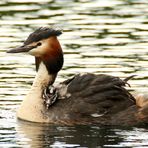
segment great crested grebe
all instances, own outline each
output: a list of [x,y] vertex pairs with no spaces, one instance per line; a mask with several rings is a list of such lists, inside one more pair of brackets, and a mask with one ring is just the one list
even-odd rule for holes
[[130,77],[124,80],[117,77],[102,74],[98,75],[88,73],[82,74],[78,74],[71,78],[63,82],[56,86],[52,85],[56,78],[57,74],[63,66],[63,54],[62,49],[59,42],[57,38],[58,34],[59,35],[63,33],[59,30],[54,29],[52,28],[42,27],[32,32],[22,46],[14,49],[9,50],[8,53],[12,53],[27,52],[31,55],[35,56],[37,74],[34,81],[30,91],[26,96],[23,101],[17,113],[18,118],[29,121],[35,122],[48,123],[65,124],[69,125],[78,124],[92,124],[115,125],[123,124],[126,125],[134,125],[143,122],[147,119],[136,104],[135,98],[124,88],[127,82]]

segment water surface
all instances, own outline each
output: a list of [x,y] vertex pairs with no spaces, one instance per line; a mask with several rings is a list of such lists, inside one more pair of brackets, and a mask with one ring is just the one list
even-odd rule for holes
[[34,58],[30,56],[21,54],[12,55],[5,52],[9,49],[21,45],[21,44],[27,36],[37,28],[43,26],[54,26],[63,29],[63,35],[60,36],[59,39],[63,48],[65,60],[64,66],[58,76],[56,83],[57,83],[66,79],[70,76],[77,73],[82,72],[102,73],[109,74],[123,78],[134,74],[138,75],[134,79],[130,80],[131,87],[131,91],[136,92],[148,92],[148,47],[148,4],[147,0],[42,0],[38,1],[34,0],[0,0],[0,53],[0,147],[51,147],[55,148],[60,147],[87,147],[91,148],[98,147],[147,147],[148,143],[148,134],[147,127],[123,127],[77,126],[70,127],[64,126],[58,126],[52,125],[48,126],[23,122],[17,121],[15,113],[23,98],[29,90],[35,75]]

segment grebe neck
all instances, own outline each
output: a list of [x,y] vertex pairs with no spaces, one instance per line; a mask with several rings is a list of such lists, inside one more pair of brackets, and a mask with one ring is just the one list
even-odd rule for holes
[[20,118],[24,120],[35,122],[49,122],[49,119],[46,113],[47,111],[45,105],[44,106],[43,93],[44,89],[49,85],[52,85],[55,80],[57,74],[50,74],[48,70],[47,69],[46,65],[42,62],[39,65],[38,71],[37,73],[30,91],[23,100],[23,101],[17,113],[18,118]]
[[40,89],[40,91],[44,90],[46,87],[53,84],[56,78],[57,74],[55,72],[54,74],[49,72],[46,66],[42,61],[39,66],[38,71],[35,78],[32,86],[31,91],[35,89]]

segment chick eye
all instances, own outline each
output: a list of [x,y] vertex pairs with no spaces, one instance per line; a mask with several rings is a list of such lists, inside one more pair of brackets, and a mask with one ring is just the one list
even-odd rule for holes
[[37,42],[37,46],[39,46],[43,45],[39,42],[38,44]]

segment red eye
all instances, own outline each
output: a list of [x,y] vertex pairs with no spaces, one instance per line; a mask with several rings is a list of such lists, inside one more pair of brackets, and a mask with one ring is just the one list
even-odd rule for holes
[[39,42],[38,44],[37,42],[37,46],[39,46],[43,45]]

